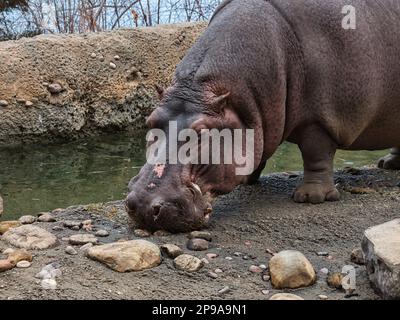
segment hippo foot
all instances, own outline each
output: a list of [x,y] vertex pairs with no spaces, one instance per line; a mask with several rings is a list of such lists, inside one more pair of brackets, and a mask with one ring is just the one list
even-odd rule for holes
[[378,167],[382,169],[393,170],[400,170],[400,155],[391,153],[386,156],[382,158],[378,161]]
[[322,203],[325,201],[339,201],[340,195],[338,191],[334,185],[330,184],[305,183],[297,187],[293,195],[294,201],[300,203],[310,203],[315,204]]

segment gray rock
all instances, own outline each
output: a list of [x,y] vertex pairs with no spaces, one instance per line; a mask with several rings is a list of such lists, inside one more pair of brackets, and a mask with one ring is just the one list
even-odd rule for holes
[[351,252],[351,256],[350,257],[352,262],[359,265],[364,265],[365,263],[364,254],[361,248],[356,248]]
[[302,253],[292,250],[286,250],[280,252],[272,257],[269,262],[269,268],[272,284],[276,289],[305,287],[314,283],[316,279],[316,275],[312,265]]
[[209,232],[203,231],[193,231],[188,235],[189,239],[193,239],[197,238],[206,240],[210,242],[212,241],[212,236]]
[[48,91],[53,94],[57,94],[62,92],[63,90],[64,92],[64,88],[58,83],[52,83],[47,86]]
[[268,300],[305,300],[299,296],[295,295],[296,294],[284,293],[279,293],[274,295]]
[[67,246],[65,250],[66,253],[70,255],[76,255],[77,253],[77,251],[71,246]]
[[193,239],[189,239],[187,243],[187,247],[189,250],[196,251],[203,251],[208,249],[209,247],[209,243],[207,240],[195,238]]
[[88,243],[97,244],[98,242],[98,240],[94,235],[90,234],[74,234],[76,235],[71,235],[69,238],[69,243],[72,245],[83,245]]
[[55,290],[57,288],[57,284],[56,280],[52,279],[53,278],[47,278],[49,279],[44,279],[41,281],[41,285],[43,289],[48,290]]
[[49,213],[45,213],[41,215],[40,215],[37,220],[40,222],[54,222],[57,220]]
[[36,217],[35,217],[31,215],[24,215],[19,218],[19,222],[24,225],[25,224],[31,224],[35,222],[36,221]]
[[109,236],[109,232],[105,230],[101,230],[103,229],[99,230],[95,232],[95,236],[101,237],[105,237]]
[[196,257],[187,254],[183,254],[178,256],[178,257],[174,259],[174,265],[177,269],[189,272],[194,272],[200,270],[203,266],[204,265],[202,261]]
[[64,228],[60,226],[54,226],[53,225],[52,230],[56,231],[60,231],[64,230]]
[[47,249],[56,245],[57,243],[57,239],[54,235],[43,229],[33,225],[22,225],[22,226],[10,229],[3,235],[2,239],[10,244],[19,248],[30,249],[35,249],[39,250],[43,249]]
[[362,241],[362,249],[364,254],[366,267],[371,282],[376,290],[381,294],[384,299],[400,299],[400,219],[397,219],[372,227],[366,230]]
[[170,258],[174,259],[180,255],[183,254],[183,250],[178,246],[173,244],[165,244],[161,246],[161,250],[162,254]]
[[210,270],[207,274],[208,276],[214,279],[218,278],[218,275],[215,273],[211,271]]
[[158,247],[154,244],[145,240],[131,240],[133,241],[118,242],[92,247],[87,252],[87,256],[92,259],[102,262],[112,269],[119,272],[138,271],[155,267],[161,263],[161,253]]
[[69,228],[71,228],[77,226],[79,229],[82,225],[82,222],[78,221],[66,220],[68,221],[63,221],[63,226]]
[[4,107],[8,106],[8,102],[5,100],[0,100],[0,107]]

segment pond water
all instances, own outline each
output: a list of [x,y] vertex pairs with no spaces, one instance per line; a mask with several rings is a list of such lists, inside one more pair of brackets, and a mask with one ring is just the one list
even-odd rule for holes
[[[17,218],[24,214],[31,214],[79,204],[85,204],[123,199],[126,195],[128,181],[136,175],[145,161],[145,148],[144,133],[136,136],[118,135],[86,139],[60,145],[40,145],[0,148],[0,193],[4,200],[4,212],[2,220]],[[296,145],[285,143],[279,149],[274,156],[268,163],[264,173],[302,170],[302,162],[300,153]],[[361,166],[375,163],[379,157],[385,155],[388,151],[362,151],[358,152],[338,151],[335,160],[335,168],[341,168],[348,166]]]

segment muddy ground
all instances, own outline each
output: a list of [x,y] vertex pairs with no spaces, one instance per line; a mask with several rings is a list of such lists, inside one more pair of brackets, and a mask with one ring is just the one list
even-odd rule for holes
[[[259,274],[253,274],[247,271],[250,265],[267,264],[271,256],[266,250],[278,251],[286,249],[295,249],[304,253],[312,263],[316,271],[326,267],[332,272],[340,271],[344,265],[350,264],[350,252],[359,246],[364,230],[370,226],[400,217],[400,173],[371,168],[353,172],[340,171],[336,175],[343,199],[339,202],[316,205],[294,203],[290,198],[292,190],[302,177],[288,174],[277,174],[262,178],[255,186],[242,186],[232,193],[219,199],[215,205],[215,214],[209,229],[213,237],[212,246],[207,252],[189,252],[201,258],[208,252],[219,253],[218,257],[196,273],[186,273],[175,269],[172,260],[165,258],[160,266],[150,270],[122,274],[111,270],[101,263],[90,260],[81,253],[75,256],[67,255],[64,251],[67,244],[61,238],[78,232],[67,229],[53,232],[53,225],[61,225],[63,220],[79,220],[92,219],[94,226],[110,230],[110,237],[98,239],[103,243],[124,239],[134,239],[122,201],[111,203],[72,207],[56,212],[57,223],[35,223],[54,233],[60,240],[60,244],[52,249],[35,252],[32,267],[25,269],[16,268],[0,274],[0,298],[5,299],[267,299],[275,293],[283,291],[273,289],[270,282],[264,282]],[[357,274],[357,296],[346,298],[344,292],[328,287],[323,276],[318,272],[318,281],[311,287],[285,291],[294,293],[306,299],[317,299],[320,294],[327,295],[330,299],[379,299],[370,286],[364,266],[356,266]],[[57,279],[58,286],[57,290],[43,290],[34,275],[45,265],[56,260],[61,264],[62,276]],[[147,239],[158,244],[173,243],[185,248],[187,234],[179,234],[159,237],[153,236]],[[217,268],[224,270],[216,279],[210,278],[207,273]],[[232,289],[221,296],[218,291],[227,285]],[[250,257],[248,261],[233,254],[238,251]],[[327,251],[332,258],[318,256],[315,252]],[[0,250],[9,247],[4,241],[0,241]],[[266,295],[261,292],[266,289],[271,291]],[[353,187],[370,188],[359,190]],[[372,193],[360,194],[364,190]]]

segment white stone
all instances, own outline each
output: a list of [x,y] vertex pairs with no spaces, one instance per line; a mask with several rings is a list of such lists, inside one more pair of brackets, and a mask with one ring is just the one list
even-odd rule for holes
[[19,248],[30,249],[36,249],[38,250],[47,249],[56,245],[57,239],[54,235],[43,229],[33,225],[22,225],[22,226],[8,230],[4,235],[3,233],[2,239],[10,244]]
[[303,298],[294,294],[286,293],[279,293],[274,295],[268,300],[304,300]]

